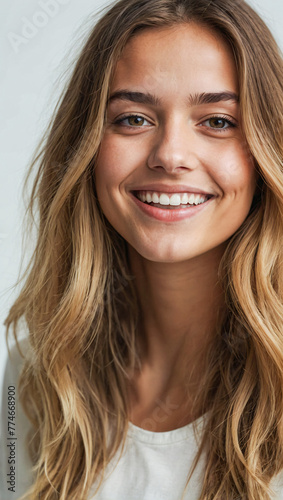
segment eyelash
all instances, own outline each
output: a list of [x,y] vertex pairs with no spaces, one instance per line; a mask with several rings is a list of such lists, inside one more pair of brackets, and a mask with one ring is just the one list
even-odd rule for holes
[[[121,117],[114,121],[113,124],[118,125],[119,125],[125,120],[131,118],[141,118],[147,121],[149,121],[141,115],[135,114],[129,114]],[[143,128],[141,127],[136,127],[128,125],[124,125],[124,127],[133,129],[134,128]]]
[[[212,119],[216,119],[225,121],[229,126],[230,127],[220,128],[206,127],[208,128],[215,131],[219,132],[223,132],[231,128],[236,128],[237,126],[235,122],[231,121],[231,119],[224,115],[213,115],[208,118],[201,123],[204,123]],[[148,121],[146,118],[141,115],[135,114],[129,114],[121,117],[114,121],[113,124],[117,125],[121,125],[124,120],[131,118],[142,118],[146,121]],[[122,125],[125,127],[129,129],[134,129],[143,128],[143,126],[138,127],[140,126],[135,127],[130,125]]]
[[233,121],[226,116],[224,115],[214,115],[201,122],[203,123],[207,122],[207,121],[215,119],[217,120],[221,120],[225,122],[230,126],[224,128],[220,128],[208,127],[210,129],[219,132],[223,132],[231,128],[236,128],[237,126],[236,122]]

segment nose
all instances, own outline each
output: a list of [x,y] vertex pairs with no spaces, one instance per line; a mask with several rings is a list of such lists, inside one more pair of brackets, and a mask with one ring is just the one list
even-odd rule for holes
[[176,118],[159,127],[153,139],[150,152],[147,159],[147,166],[152,169],[159,170],[163,170],[169,173],[180,173],[185,170],[191,170],[197,167],[198,161],[196,147],[196,141],[188,121],[183,121]]

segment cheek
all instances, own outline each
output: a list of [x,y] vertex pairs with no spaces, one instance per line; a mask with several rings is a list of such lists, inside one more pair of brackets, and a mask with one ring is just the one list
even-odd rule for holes
[[109,137],[106,135],[101,144],[99,153],[96,164],[95,173],[95,177],[97,188],[97,190],[102,189],[109,189],[117,187],[140,165],[144,159],[144,154],[142,154],[142,149],[133,146],[126,140],[122,141],[118,134],[116,140],[114,136]]
[[109,199],[114,186],[118,186],[124,173],[121,170],[121,166],[119,162],[119,155],[115,153],[115,149],[112,148],[110,144],[108,148],[107,141],[102,141],[94,172],[94,176],[95,180],[96,190],[99,202],[103,211],[105,212],[104,205],[109,205]]
[[239,193],[245,192],[248,197],[252,197],[255,189],[256,181],[256,174],[254,160],[252,156],[244,143],[241,145],[237,145],[232,148],[228,148],[220,153],[217,157],[214,156],[215,160],[213,164],[213,176],[223,193],[228,195],[231,194],[236,195]]

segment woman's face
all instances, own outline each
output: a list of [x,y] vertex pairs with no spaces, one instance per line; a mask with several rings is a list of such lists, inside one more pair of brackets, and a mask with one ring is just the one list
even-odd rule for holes
[[143,31],[128,42],[117,65],[111,86],[107,114],[107,121],[95,172],[98,200],[106,217],[112,225],[141,256],[152,261],[161,262],[180,262],[214,250],[225,242],[240,226],[249,212],[256,185],[256,173],[241,130],[236,69],[231,51],[218,35],[196,24],[183,24],[176,27]]

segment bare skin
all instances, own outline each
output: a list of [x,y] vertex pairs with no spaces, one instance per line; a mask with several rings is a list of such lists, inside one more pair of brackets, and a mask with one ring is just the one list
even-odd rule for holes
[[[166,431],[188,424],[198,416],[193,413],[191,402],[196,394],[209,342],[215,334],[218,314],[225,309],[223,293],[219,286],[217,273],[220,261],[229,239],[242,224],[249,212],[256,185],[256,173],[245,143],[240,124],[236,70],[230,49],[218,36],[205,28],[194,24],[186,24],[171,28],[145,30],[129,41],[117,65],[111,86],[106,125],[95,172],[98,200],[106,217],[128,244],[131,269],[134,275],[142,316],[138,337],[142,368],[134,373],[129,387],[130,407],[130,420],[135,424],[151,431]],[[164,220],[148,214],[133,196],[133,190],[141,190],[152,183],[162,188],[194,187],[213,196],[209,203],[193,216],[173,221]],[[223,91],[227,96],[213,102],[199,102],[194,96],[212,93],[222,95]],[[151,101],[139,100],[130,93],[154,96]],[[163,208],[158,211],[168,214],[170,209]],[[127,90],[121,98],[120,91]]]
[[218,313],[225,308],[223,293],[217,278],[218,264],[225,248],[225,244],[206,255],[195,257],[185,269],[183,263],[171,264],[146,261],[130,246],[129,252],[132,271],[136,278],[136,283],[142,314],[143,323],[140,332],[140,348],[143,370],[134,372],[130,389],[131,411],[131,421],[136,425],[148,430],[165,431],[184,426],[200,416],[192,412],[192,401],[199,387],[199,376],[204,368],[204,357],[206,349],[214,334],[213,325],[217,325]]

